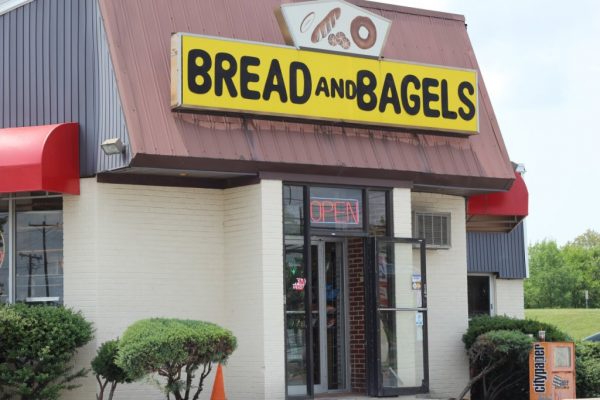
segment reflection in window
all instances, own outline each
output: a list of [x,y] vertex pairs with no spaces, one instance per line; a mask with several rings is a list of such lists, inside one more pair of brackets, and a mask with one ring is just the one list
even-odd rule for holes
[[306,278],[304,237],[300,236],[304,234],[304,191],[302,186],[283,185],[284,236],[285,254],[284,274],[286,303],[286,341],[287,383],[289,395],[307,395],[307,354],[306,331]]
[[[0,202],[0,255],[0,302],[59,303],[63,303],[63,234],[62,197],[26,197],[23,193],[20,197],[16,197]],[[9,236],[12,232],[13,236],[9,246]],[[9,203],[13,206],[10,212],[8,207]],[[13,255],[9,257],[11,250]]]
[[287,235],[303,235],[303,200],[303,186],[296,186],[284,185],[283,189],[284,191],[283,195],[284,203],[283,211],[284,215],[284,233]]
[[370,190],[368,193],[368,210],[369,214],[368,221],[369,219],[368,233],[373,236],[386,236],[387,232],[387,191],[382,191]]

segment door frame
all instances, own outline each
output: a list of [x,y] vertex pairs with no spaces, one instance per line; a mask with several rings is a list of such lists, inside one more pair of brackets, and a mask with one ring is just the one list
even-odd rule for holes
[[[426,246],[425,239],[384,237],[369,237],[365,242],[365,327],[367,343],[367,394],[372,397],[389,397],[425,393],[429,392],[428,316],[427,293]],[[421,386],[396,388],[383,387],[381,365],[380,325],[378,315],[377,293],[378,267],[376,259],[377,242],[388,242],[410,244],[419,249],[420,255],[421,277],[422,290],[421,295],[421,308],[398,308],[399,311],[418,311],[423,313],[423,380]]]
[[[343,237],[319,236],[311,236],[311,246],[317,245],[318,256],[317,263],[317,267],[319,275],[319,314],[320,355],[321,385],[313,384],[314,394],[345,392],[351,389],[350,346],[349,327],[348,268],[348,250],[347,239]],[[328,390],[327,348],[327,342],[322,339],[327,336],[326,332],[327,326],[326,309],[322,300],[326,297],[325,281],[322,279],[325,275],[325,247],[327,242],[332,243],[340,243],[342,251],[342,265],[341,269],[342,273],[344,318],[344,340],[345,368],[344,373],[346,386],[342,389]],[[325,296],[323,296],[323,290],[325,290]]]

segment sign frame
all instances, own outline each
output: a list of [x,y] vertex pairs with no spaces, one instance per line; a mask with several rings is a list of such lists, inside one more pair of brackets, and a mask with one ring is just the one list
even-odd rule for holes
[[[467,137],[480,134],[480,113],[483,108],[480,103],[479,88],[480,75],[477,69],[446,66],[426,63],[421,63],[392,59],[376,59],[372,57],[353,54],[343,54],[321,51],[305,48],[300,49],[293,46],[255,41],[181,32],[171,34],[170,65],[171,82],[170,87],[170,102],[171,110],[177,112],[193,112],[198,111],[209,113],[236,116],[242,115],[262,117],[266,119],[282,119],[309,123],[328,122],[361,128],[402,129],[409,132],[428,134],[447,134],[460,137]],[[263,46],[300,52],[319,53],[335,57],[344,57],[370,60],[380,62],[398,63],[402,64],[474,73],[475,77],[474,99],[476,128],[472,131],[439,127],[417,126],[399,123],[394,124],[355,120],[348,120],[327,116],[314,117],[309,115],[303,115],[252,110],[206,106],[197,106],[183,103],[183,61],[182,40],[184,36],[237,43]]]

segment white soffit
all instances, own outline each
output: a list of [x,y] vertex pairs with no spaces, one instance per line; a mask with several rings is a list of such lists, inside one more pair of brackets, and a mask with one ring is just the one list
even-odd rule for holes
[[0,15],[2,15],[19,7],[31,2],[33,0],[0,0]]
[[341,0],[320,0],[297,3],[281,4],[281,13],[285,26],[281,26],[285,37],[290,38],[293,45],[299,48],[305,48],[331,52],[335,52],[376,57],[380,57],[388,35],[391,21],[378,15]]

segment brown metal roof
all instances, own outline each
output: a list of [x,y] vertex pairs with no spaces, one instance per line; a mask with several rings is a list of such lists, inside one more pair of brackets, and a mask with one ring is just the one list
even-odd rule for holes
[[[250,172],[271,171],[412,180],[415,184],[483,189],[507,189],[512,183],[514,176],[486,88],[480,78],[480,134],[466,138],[417,134],[399,130],[383,130],[336,126],[332,124],[290,122],[243,117],[177,113],[170,110],[170,35],[174,32],[186,32],[280,44],[285,44],[273,11],[281,4],[280,0],[243,1],[237,0],[100,0],[101,8],[130,137],[132,166]],[[358,0],[354,2],[393,21],[388,40],[383,52],[385,58],[474,69],[478,67],[462,16]]]

